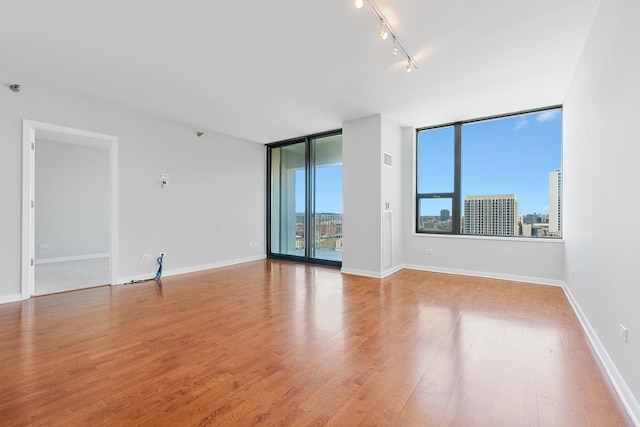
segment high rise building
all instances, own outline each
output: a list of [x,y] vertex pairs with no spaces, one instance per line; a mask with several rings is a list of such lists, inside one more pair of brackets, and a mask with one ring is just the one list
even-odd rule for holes
[[549,235],[560,237],[562,228],[562,177],[560,169],[557,169],[549,173]]
[[518,202],[515,194],[506,194],[502,195],[485,195],[467,196],[464,202],[464,234],[487,235],[519,235],[518,214]]

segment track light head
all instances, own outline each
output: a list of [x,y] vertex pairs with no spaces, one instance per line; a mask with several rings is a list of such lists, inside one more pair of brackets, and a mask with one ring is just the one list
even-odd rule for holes
[[354,0],[354,3],[355,7],[359,9],[363,7],[364,5],[364,0]]
[[381,25],[379,32],[379,35],[381,39],[385,40],[387,39],[389,34],[387,26],[383,20],[380,21]]
[[394,36],[393,39],[393,48],[392,52],[394,55],[398,55],[398,50],[399,52],[398,45],[398,44],[396,36]]
[[413,71],[413,67],[411,62],[411,58],[407,57],[407,64],[405,68],[406,69],[406,73],[411,73]]

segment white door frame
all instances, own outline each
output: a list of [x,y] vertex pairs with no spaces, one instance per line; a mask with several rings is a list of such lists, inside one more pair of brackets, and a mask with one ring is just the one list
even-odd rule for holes
[[113,285],[117,283],[117,249],[118,211],[117,202],[118,198],[117,161],[118,157],[117,153],[118,137],[45,123],[23,119],[22,151],[23,163],[22,186],[22,256],[21,295],[22,299],[28,299],[34,294],[35,280],[35,157],[35,139],[38,131],[47,131],[65,135],[76,140],[86,138],[96,141],[102,146],[107,148],[109,152],[109,183],[109,206],[110,210],[109,231],[109,251],[110,255],[109,278],[109,284]]

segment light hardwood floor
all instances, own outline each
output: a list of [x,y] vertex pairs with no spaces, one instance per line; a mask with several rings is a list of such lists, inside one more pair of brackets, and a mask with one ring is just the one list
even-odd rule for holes
[[161,286],[154,282],[91,289],[33,298],[29,301],[0,305],[0,426],[29,425],[156,425],[179,426],[307,425],[504,426],[632,426],[589,345],[561,288],[405,270],[381,280],[339,274],[339,270],[267,260],[163,279]]

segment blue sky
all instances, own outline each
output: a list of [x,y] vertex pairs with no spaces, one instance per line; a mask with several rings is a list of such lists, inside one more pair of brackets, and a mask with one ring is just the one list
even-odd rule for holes
[[[316,188],[316,212],[321,213],[343,213],[342,194],[342,165],[338,166],[320,167],[315,169],[316,177],[315,176]],[[304,170],[296,170],[296,212],[304,212]]]
[[[548,196],[549,172],[561,168],[562,113],[559,109],[469,124],[463,126],[462,167],[462,201],[469,195],[502,194],[517,194],[520,214],[537,213],[548,213]],[[421,171],[426,171],[418,175],[418,192],[453,192],[453,127],[448,127],[421,133],[418,142],[423,149],[419,150],[418,164]],[[433,201],[427,215],[439,215],[440,208],[450,209],[450,201]]]

